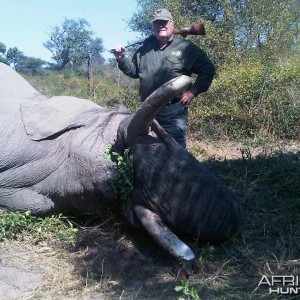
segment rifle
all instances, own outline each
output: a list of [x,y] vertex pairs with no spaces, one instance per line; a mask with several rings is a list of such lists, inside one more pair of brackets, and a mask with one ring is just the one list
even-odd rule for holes
[[[204,24],[200,22],[197,22],[187,27],[179,29],[174,28],[173,30],[173,34],[178,34],[183,35],[181,36],[185,38],[188,35],[204,35],[206,34]],[[125,46],[125,50],[127,48],[130,48],[134,46],[142,44],[145,41],[143,40],[144,41],[139,41],[129,45]],[[112,49],[108,52],[113,53],[114,53],[116,49]]]
[[179,34],[185,37],[188,35],[204,35],[206,34],[204,24],[200,22],[197,22],[187,27],[179,29],[174,28],[173,31],[174,34]]

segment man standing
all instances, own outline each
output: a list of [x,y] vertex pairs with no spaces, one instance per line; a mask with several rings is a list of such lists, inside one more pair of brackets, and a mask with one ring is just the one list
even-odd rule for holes
[[131,61],[125,57],[125,48],[119,45],[115,47],[114,54],[118,62],[118,66],[122,72],[130,77],[140,79],[140,91],[141,100],[144,101],[149,95],[166,82],[181,75],[186,75],[197,74],[195,82],[177,99],[172,100],[167,106],[160,111],[156,118],[158,122],[166,131],[170,135],[186,148],[186,133],[188,113],[188,106],[196,96],[203,92],[207,91],[211,83],[215,73],[214,66],[203,50],[190,41],[173,35],[173,19],[170,12],[166,9],[161,9],[155,12],[152,22],[153,28],[153,35],[146,39],[134,55]]

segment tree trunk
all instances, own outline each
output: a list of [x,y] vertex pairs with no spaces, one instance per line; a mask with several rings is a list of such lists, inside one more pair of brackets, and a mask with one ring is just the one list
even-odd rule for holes
[[92,60],[92,55],[93,54],[89,53],[88,60],[88,78],[90,89],[93,89],[94,83],[94,74]]

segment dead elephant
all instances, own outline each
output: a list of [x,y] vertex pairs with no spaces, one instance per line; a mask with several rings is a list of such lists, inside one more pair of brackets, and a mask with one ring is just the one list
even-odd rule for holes
[[[168,82],[162,86],[144,101],[134,115],[125,109],[113,110],[101,107],[88,100],[63,96],[48,99],[41,95],[20,76],[6,65],[0,63],[0,138],[1,142],[0,161],[0,206],[13,211],[29,211],[38,216],[67,210],[76,214],[91,213],[99,213],[116,202],[110,181],[115,172],[111,162],[104,158],[103,154],[110,144],[114,144],[121,153],[128,147],[133,154],[134,168],[134,187],[133,196],[124,212],[126,219],[133,225],[142,227],[165,249],[174,256],[190,262],[195,256],[190,248],[174,234],[193,236],[206,241],[220,242],[231,238],[237,230],[239,219],[239,210],[235,195],[200,162],[195,159],[188,151],[175,142],[154,120],[158,111],[172,99],[184,91],[191,82],[191,78],[182,76]],[[150,127],[153,133],[149,135]]]

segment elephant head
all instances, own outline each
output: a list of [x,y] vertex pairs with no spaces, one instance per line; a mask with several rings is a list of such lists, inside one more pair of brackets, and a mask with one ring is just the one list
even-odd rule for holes
[[2,146],[0,153],[0,206],[12,210],[31,211],[39,216],[59,211],[68,210],[74,213],[98,213],[116,202],[110,182],[115,173],[111,163],[104,158],[104,153],[110,143],[121,153],[128,147],[133,154],[134,168],[134,188],[133,195],[124,211],[125,218],[134,226],[143,227],[165,249],[174,256],[189,260],[193,259],[194,255],[190,248],[174,234],[194,236],[207,241],[222,241],[228,239],[236,232],[239,220],[239,211],[234,194],[203,165],[166,133],[155,120],[156,115],[162,107],[181,93],[190,85],[191,79],[185,75],[167,82],[145,100],[136,113],[132,114],[124,108],[113,110],[101,107],[90,101],[73,97],[54,97],[47,99],[41,95],[35,96],[36,92],[26,81],[8,67],[0,63],[0,78],[6,78],[0,88],[0,142]]
[[[194,255],[190,248],[179,239],[173,232],[183,235],[196,237],[202,240],[213,242],[221,242],[229,238],[236,232],[239,221],[239,210],[236,197],[230,189],[211,173],[207,167],[193,157],[190,153],[167,134],[161,126],[154,119],[160,109],[189,86],[191,78],[187,76],[181,76],[166,83],[145,100],[135,114],[123,120],[119,126],[116,147],[117,151],[123,151],[125,147],[131,149],[133,154],[134,170],[134,186],[133,197],[129,202],[124,213],[128,221],[135,226],[144,227],[153,238],[165,249],[175,256],[187,260],[193,259]],[[148,134],[152,130],[156,135]]]

